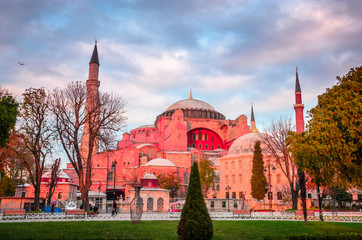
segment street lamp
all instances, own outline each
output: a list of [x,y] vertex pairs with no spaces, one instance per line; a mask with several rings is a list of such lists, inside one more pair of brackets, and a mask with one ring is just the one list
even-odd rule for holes
[[[267,164],[268,170],[268,180],[269,184],[268,191],[269,207],[269,211],[273,210],[272,209],[272,192],[271,175],[271,171],[272,169],[274,173],[276,170],[275,166],[274,166],[270,163]],[[265,175],[267,171],[266,169],[265,169],[264,170]]]
[[98,189],[98,211],[100,208],[100,196],[101,186],[99,186]]
[[116,202],[115,204],[116,196],[115,186],[116,178],[116,166],[117,162],[116,159],[113,163],[112,161],[112,169],[114,181],[114,185],[113,198],[113,206],[112,215],[117,214],[116,207]]
[[226,190],[228,194],[227,195],[228,211],[229,212],[230,212],[229,205],[229,198],[230,194],[229,196],[229,191],[231,188],[228,184],[225,189]]

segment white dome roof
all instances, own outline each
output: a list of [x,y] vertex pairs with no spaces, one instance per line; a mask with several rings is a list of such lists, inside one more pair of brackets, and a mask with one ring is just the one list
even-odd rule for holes
[[150,173],[146,173],[141,179],[157,179],[157,178],[154,174]]
[[177,166],[170,161],[166,159],[159,158],[155,158],[157,159],[154,159],[146,163],[145,166],[168,166],[172,167]]
[[176,102],[169,107],[167,108],[166,112],[171,110],[182,109],[201,109],[206,110],[215,111],[215,110],[212,106],[205,102],[200,100],[194,99],[185,99],[177,102]]
[[[227,156],[234,155],[249,154],[253,154],[254,150],[254,146],[256,142],[261,140],[260,134],[263,134],[261,133],[248,133],[238,138],[231,146],[228,152]],[[266,152],[266,148],[265,144],[261,144],[261,147],[264,155]]]
[[[58,178],[61,179],[70,179],[70,177],[62,170],[61,169],[58,175]],[[42,176],[42,178],[51,178],[51,171],[49,170],[45,172]]]

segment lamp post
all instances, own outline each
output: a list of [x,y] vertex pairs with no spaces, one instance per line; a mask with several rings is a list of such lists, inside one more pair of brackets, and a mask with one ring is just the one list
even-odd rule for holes
[[113,206],[112,215],[117,214],[116,207],[116,202],[115,204],[116,196],[115,186],[116,178],[116,166],[117,162],[116,159],[113,163],[112,161],[112,169],[114,181],[114,185],[113,198]]
[[[269,161],[267,165],[268,168],[268,180],[269,184],[268,191],[269,207],[269,211],[273,210],[272,209],[272,192],[271,175],[271,171],[272,169],[274,173],[276,170],[275,166],[273,166]],[[264,169],[264,173],[266,173],[267,171],[266,169]]]
[[101,186],[99,186],[98,189],[98,209],[100,209],[100,196]]
[[228,212],[230,212],[229,205],[229,197],[230,199],[229,191],[231,188],[228,184],[225,189],[227,192],[228,193],[227,196]]

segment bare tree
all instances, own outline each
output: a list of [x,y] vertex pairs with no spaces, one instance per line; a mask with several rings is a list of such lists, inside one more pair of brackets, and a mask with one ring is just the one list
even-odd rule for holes
[[51,164],[50,169],[50,178],[48,183],[49,189],[49,193],[47,199],[47,206],[50,206],[51,202],[51,199],[54,193],[56,187],[58,183],[60,170],[60,164],[61,160],[62,159],[58,158]]
[[[17,135],[21,140],[18,145],[14,148],[22,162],[30,177],[31,182],[34,188],[34,210],[39,210],[40,188],[42,175],[44,170],[46,157],[51,153],[51,142],[53,135],[50,122],[50,113],[48,97],[45,90],[42,88],[37,89],[31,88],[26,90],[23,96],[23,101],[21,104],[20,114],[21,118],[20,123],[20,128]],[[29,155],[34,160],[29,162]],[[32,162],[36,167],[32,166]]]
[[[99,104],[90,109],[86,109],[87,89],[85,84],[79,81],[70,83],[63,89],[55,89],[52,94],[51,108],[55,118],[55,126],[59,140],[70,162],[78,175],[79,181],[79,188],[81,193],[82,203],[86,211],[89,206],[88,192],[92,184],[92,156],[96,154],[95,149],[104,149],[110,146],[114,142],[115,134],[122,128],[125,121],[125,102],[123,98],[116,95],[105,93],[101,93],[99,99]],[[82,142],[82,134],[85,134],[84,129],[88,129],[86,133],[88,137]],[[87,148],[86,155],[81,149]]]
[[299,187],[297,167],[295,163],[292,159],[291,155],[288,151],[288,144],[287,140],[289,132],[292,132],[295,128],[291,122],[291,118],[281,118],[277,121],[272,121],[269,127],[265,128],[265,134],[260,134],[261,139],[263,143],[267,146],[268,152],[275,158],[276,162],[286,177],[289,185],[292,199],[293,209],[297,210],[298,206],[298,194],[300,186]]

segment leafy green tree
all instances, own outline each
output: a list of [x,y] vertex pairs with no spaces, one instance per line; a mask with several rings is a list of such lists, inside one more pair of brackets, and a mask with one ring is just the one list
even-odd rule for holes
[[343,189],[337,187],[333,187],[328,189],[328,194],[331,198],[332,200],[337,202],[338,204],[338,208],[341,208],[345,207],[345,203],[353,201],[352,194]]
[[362,123],[362,66],[351,70],[344,77],[337,77],[338,83],[331,88],[328,88],[324,94],[318,96],[318,103],[316,107],[312,108],[309,112],[310,121],[308,123],[306,134],[307,144],[313,145],[317,145],[322,156],[318,161],[323,162],[323,166],[332,165],[334,169],[323,169],[329,171],[330,176],[329,181],[334,184],[343,187],[347,187],[351,184],[362,188]]
[[18,104],[14,98],[10,95],[8,94],[6,90],[2,89],[0,89],[0,148],[1,148],[5,146],[10,135],[12,129],[13,129],[16,122],[16,118],[18,114]]
[[189,187],[187,192],[186,201],[184,206],[182,210],[181,218],[179,223],[177,231],[178,235],[178,239],[197,239],[201,240],[205,239],[211,239],[213,235],[213,224],[206,207],[202,193],[200,180],[198,167],[197,163],[194,163],[191,169],[190,182]]
[[15,192],[15,187],[13,182],[12,179],[6,176],[3,176],[0,182],[0,197],[14,196]]
[[291,152],[298,167],[301,171],[305,171],[310,178],[311,178],[311,182],[315,184],[316,186],[318,201],[320,216],[320,220],[323,221],[323,217],[322,208],[321,186],[324,186],[332,182],[335,171],[332,161],[328,161],[323,154],[322,146],[317,143],[313,137],[309,136],[308,132],[299,133],[293,132],[289,132],[288,140],[288,151]]
[[180,188],[181,184],[181,179],[177,178],[174,173],[165,175],[167,174],[161,173],[163,174],[161,174],[157,176],[159,185],[162,188],[171,190],[170,191],[170,197],[173,199],[176,193]]
[[260,141],[257,141],[254,146],[253,165],[252,169],[251,186],[251,194],[253,197],[259,201],[265,198],[265,195],[267,191],[266,187],[267,183],[267,180],[265,176],[263,171],[264,169],[264,164],[262,151],[260,145]]
[[209,189],[213,186],[214,182],[217,178],[217,177],[213,163],[209,160],[204,158],[200,158],[202,159],[199,159],[198,163],[200,178],[202,189],[203,189],[204,197],[207,197],[207,193]]

